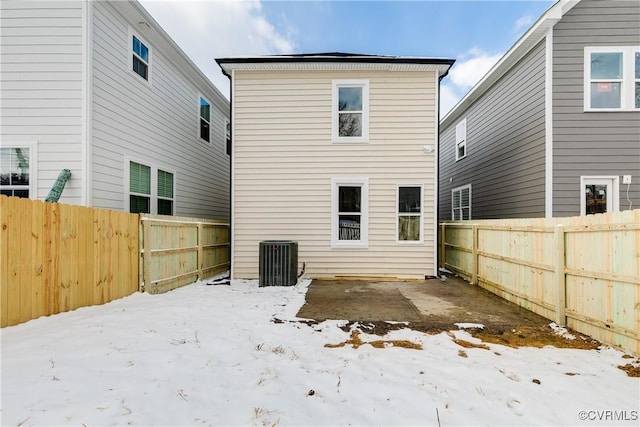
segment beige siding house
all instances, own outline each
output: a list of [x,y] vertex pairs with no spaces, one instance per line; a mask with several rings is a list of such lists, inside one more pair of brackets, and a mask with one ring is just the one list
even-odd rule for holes
[[324,54],[217,59],[218,63],[231,80],[232,120],[232,278],[257,278],[259,273],[259,242],[267,240],[290,240],[298,242],[299,270],[305,262],[307,276],[315,278],[361,277],[420,278],[437,275],[436,255],[438,118],[439,80],[447,74],[454,60],[339,54]]

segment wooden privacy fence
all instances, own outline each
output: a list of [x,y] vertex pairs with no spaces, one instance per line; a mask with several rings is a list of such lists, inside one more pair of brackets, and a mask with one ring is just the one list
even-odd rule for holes
[[84,306],[103,304],[141,290],[154,293],[164,292],[212,275],[229,268],[229,224],[210,220],[146,215],[142,218],[137,214],[0,196],[0,326],[10,326],[43,316],[69,311]]
[[102,304],[128,295],[138,290],[138,215],[112,211],[10,197],[0,196],[0,251],[1,327],[13,325],[43,316],[72,310],[84,306]]
[[448,269],[502,297],[556,322],[597,339],[640,355],[640,210],[567,218],[466,221],[441,224],[441,267]]
[[141,252],[140,289],[150,293],[161,293],[213,275],[219,272],[227,270],[230,265],[230,245],[229,224],[221,221],[145,214],[140,220]]

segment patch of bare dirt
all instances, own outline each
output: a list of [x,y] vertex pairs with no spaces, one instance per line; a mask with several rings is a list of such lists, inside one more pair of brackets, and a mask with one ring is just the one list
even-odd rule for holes
[[578,333],[574,331],[570,331],[575,338],[572,339],[555,333],[549,326],[519,326],[512,329],[474,329],[469,331],[473,336],[480,339],[484,342],[499,344],[516,348],[525,346],[541,348],[545,346],[551,346],[559,348],[569,348],[590,350],[599,348],[602,344],[590,337]]
[[624,371],[630,377],[640,377],[640,365],[639,361],[636,361],[634,365],[630,363],[625,365],[619,365],[618,368]]
[[330,348],[339,348],[348,345],[352,345],[356,349],[363,345],[368,344],[376,348],[399,347],[419,350],[423,349],[421,345],[407,340],[377,340],[365,342],[360,339],[360,331],[355,330],[351,332],[351,338],[339,344],[325,344],[325,347]]

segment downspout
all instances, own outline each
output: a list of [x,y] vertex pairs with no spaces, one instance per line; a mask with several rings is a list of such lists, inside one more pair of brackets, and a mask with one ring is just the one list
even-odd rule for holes
[[234,168],[233,155],[235,146],[234,141],[234,131],[235,119],[233,99],[234,99],[234,85],[235,69],[230,77],[230,82],[230,141],[229,160],[230,164],[229,169],[229,189],[230,215],[229,219],[230,261],[230,279],[234,278],[234,244],[233,231],[234,205],[234,195],[233,188]]
[[434,243],[435,247],[434,253],[436,254],[435,261],[434,277],[440,277],[439,270],[439,264],[440,256],[445,255],[440,253],[440,239],[444,237],[439,235],[441,227],[439,226],[440,200],[439,194],[440,188],[440,164],[439,160],[440,150],[440,105],[441,101],[440,92],[441,82],[443,78],[447,76],[450,69],[453,64],[453,62],[444,74],[440,75],[437,82],[436,125],[436,157],[435,164],[436,176],[434,192],[436,201],[435,205],[435,233],[436,239]]

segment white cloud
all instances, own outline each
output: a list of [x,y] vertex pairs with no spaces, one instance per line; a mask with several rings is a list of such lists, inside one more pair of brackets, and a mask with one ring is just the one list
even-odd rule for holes
[[502,55],[501,53],[491,55],[485,52],[474,49],[460,58],[452,68],[450,72],[450,80],[457,86],[464,88],[470,88],[482,78],[500,58]]
[[223,94],[229,97],[229,80],[221,72],[215,61],[215,57],[236,56],[247,56],[290,53],[294,50],[294,43],[288,36],[280,33],[266,18],[260,0],[234,1],[198,1],[190,0],[174,1],[140,0],[143,6],[191,59],[209,78]]
[[513,32],[516,33],[520,32],[523,28],[528,28],[534,21],[534,17],[530,15],[525,15],[520,18],[515,22]]
[[441,86],[441,103],[440,116],[444,117],[447,113],[493,66],[502,56],[503,53],[491,54],[475,48],[459,56],[459,57]]
[[456,93],[456,89],[451,85],[446,83],[442,83],[440,89],[440,118],[444,117],[455,105],[460,99],[460,95]]

